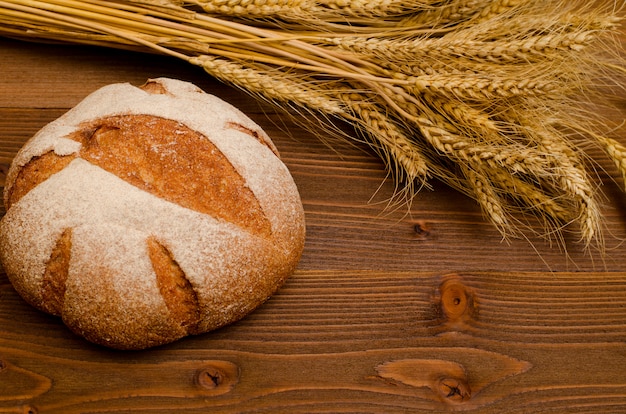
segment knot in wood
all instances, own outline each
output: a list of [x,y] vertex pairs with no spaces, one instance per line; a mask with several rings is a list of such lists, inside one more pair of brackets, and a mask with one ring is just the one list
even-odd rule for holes
[[439,396],[447,402],[456,403],[461,403],[471,399],[471,391],[469,386],[465,380],[457,378],[442,378],[437,385],[437,389]]
[[430,229],[427,223],[423,221],[419,221],[414,224],[413,229],[416,238],[422,239],[426,239],[429,238],[430,234]]
[[228,392],[238,383],[239,377],[239,368],[233,363],[226,361],[211,361],[197,370],[195,374],[194,381],[197,388],[212,395],[216,395]]
[[0,359],[0,373],[4,371],[8,368],[8,364],[2,359]]
[[224,373],[218,369],[214,367],[206,367],[199,370],[196,375],[197,384],[201,387],[207,389],[214,389],[218,387],[223,383],[224,379]]
[[38,414],[38,412],[37,408],[31,405],[26,405],[22,407],[22,413],[25,414]]
[[458,276],[452,276],[447,278],[440,286],[440,306],[444,317],[449,321],[456,321],[468,319],[472,316],[474,304],[474,300],[472,292],[463,284]]

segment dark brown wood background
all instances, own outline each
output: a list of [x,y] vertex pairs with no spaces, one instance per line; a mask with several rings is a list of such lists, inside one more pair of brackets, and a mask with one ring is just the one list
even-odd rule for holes
[[[272,136],[300,190],[307,219],[307,243],[298,269],[285,286],[262,307],[240,322],[214,332],[142,352],[119,352],[94,346],[71,334],[58,319],[33,310],[16,294],[5,275],[0,273],[0,413],[106,413],[237,412],[279,413],[340,412],[389,413],[466,411],[492,413],[626,413],[626,200],[609,162],[602,160],[607,226],[607,255],[586,254],[572,235],[567,241],[567,252],[539,238],[506,241],[483,219],[476,203],[437,182],[417,195],[411,207],[385,208],[395,189],[378,158],[368,150],[348,145],[329,147],[319,135],[300,127],[287,117],[237,91],[216,82],[200,69],[171,58],[91,47],[34,44],[0,38],[0,184],[13,157],[26,140],[98,87],[118,81],[139,85],[150,77],[167,76],[190,81],[242,109]],[[621,111],[610,116],[618,122],[626,113],[626,93],[616,102]],[[626,129],[618,131],[618,138],[626,144]]]

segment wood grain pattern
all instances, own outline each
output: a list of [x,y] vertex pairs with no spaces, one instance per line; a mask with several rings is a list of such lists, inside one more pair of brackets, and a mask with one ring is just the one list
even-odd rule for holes
[[[316,134],[240,92],[218,84],[201,71],[171,59],[88,47],[30,44],[0,38],[0,182],[16,152],[29,137],[96,88],[108,83],[126,81],[139,85],[149,77],[170,76],[190,81],[240,107],[267,130],[293,175],[303,198],[307,222],[307,243],[297,272],[273,298],[246,319],[220,330],[143,352],[118,352],[94,346],[73,335],[58,319],[32,309],[16,294],[4,274],[0,274],[0,413],[250,413],[412,413],[416,412],[545,413],[626,413],[626,248],[626,201],[608,164],[603,178],[608,196],[604,211],[611,234],[606,257],[589,256],[568,239],[568,255],[541,239],[501,241],[499,234],[483,221],[476,203],[438,183],[420,193],[410,208],[384,209],[394,190],[380,161],[369,151],[346,145],[336,150],[325,145]],[[618,137],[626,143],[626,129]]]
[[[359,412],[399,412],[422,409],[444,411],[454,407],[489,412],[574,412],[589,405],[603,412],[621,412],[626,402],[625,329],[626,274],[560,274],[552,283],[545,283],[545,273],[475,273],[447,275],[407,272],[333,272],[300,270],[268,304],[242,322],[223,329],[151,351],[128,353],[111,351],[92,346],[71,335],[59,322],[27,308],[6,283],[2,289],[2,330],[0,383],[7,392],[0,400],[3,412],[21,412],[23,401],[44,412],[112,412],[116,410],[147,409],[166,412],[175,408],[201,412],[204,406],[219,412],[336,412],[344,408]],[[462,306],[470,296],[472,305],[459,312],[453,306]],[[11,323],[20,314],[20,324]],[[594,285],[590,292],[581,287]]]

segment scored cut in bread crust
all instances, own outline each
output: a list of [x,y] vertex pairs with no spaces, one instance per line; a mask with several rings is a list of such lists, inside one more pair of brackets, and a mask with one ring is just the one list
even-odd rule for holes
[[149,81],[143,89],[126,84],[109,85],[93,93],[77,106],[38,132],[17,155],[7,176],[4,198],[7,213],[0,223],[0,257],[16,290],[30,303],[47,312],[61,315],[68,327],[95,343],[123,349],[139,349],[170,342],[186,335],[205,332],[240,319],[265,301],[294,270],[304,247],[304,215],[297,188],[271,140],[254,122],[230,105],[188,83],[162,78]]

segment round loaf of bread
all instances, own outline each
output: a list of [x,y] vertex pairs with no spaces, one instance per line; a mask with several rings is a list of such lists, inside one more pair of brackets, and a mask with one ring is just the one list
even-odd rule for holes
[[24,145],[8,171],[4,195],[6,214],[0,222],[0,259],[13,286],[28,303],[46,312],[59,316],[71,330],[94,343],[118,349],[142,349],[175,341],[187,335],[200,334],[239,320],[268,299],[295,269],[303,250],[305,233],[303,208],[295,183],[266,132],[236,108],[186,82],[159,77],[138,88],[129,84],[114,84],[99,89],[54,122],[47,125]]

